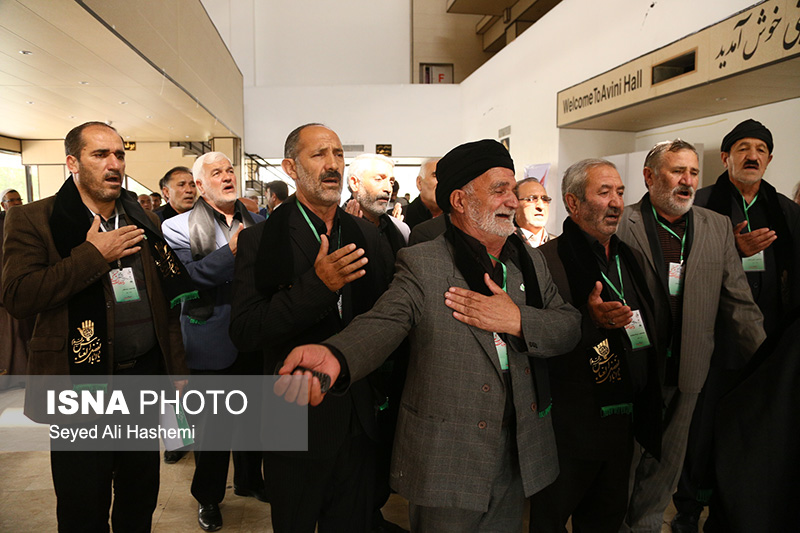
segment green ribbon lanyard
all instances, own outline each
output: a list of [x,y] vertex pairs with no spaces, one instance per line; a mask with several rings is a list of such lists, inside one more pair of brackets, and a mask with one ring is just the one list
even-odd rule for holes
[[743,195],[741,195],[743,205],[743,209],[747,223],[747,229],[749,233],[751,230],[748,210],[753,206],[756,201],[758,197],[758,192],[751,202],[747,204]]
[[507,268],[503,262],[498,258],[487,252],[490,258],[501,264],[502,269],[503,273],[503,281],[502,288],[504,292],[507,292]]
[[[497,352],[501,370],[508,371],[509,368],[507,347],[497,332],[492,332],[495,343],[495,347]],[[502,290],[507,293],[507,269],[504,263],[498,258],[487,252],[490,257],[501,265],[503,273],[503,279]]]
[[[308,215],[300,201],[296,200],[299,209],[306,221],[308,225],[311,229],[318,242],[321,243],[321,237],[316,228],[310,220]],[[338,242],[337,249],[341,247],[341,230],[338,236]]]
[[626,301],[624,297],[624,288],[619,259],[619,255],[615,255],[614,258],[615,259],[620,283],[620,287],[618,290],[616,287],[606,275],[605,273],[601,271],[601,275],[612,291],[616,294],[618,298],[622,301],[623,305],[627,305]]
[[665,230],[681,242],[680,263],[682,266],[683,262],[685,239],[686,234],[685,231],[683,237],[678,237],[678,235],[668,227],[660,221],[653,205],[651,203],[651,208],[653,212],[654,217],[657,223]]
[[[319,243],[321,243],[321,237],[317,230],[313,224],[310,220],[306,212],[299,199],[296,199],[297,204],[299,209],[316,238]],[[343,316],[342,291],[336,291],[339,296],[337,304],[338,313],[341,319]],[[341,247],[341,231],[339,231],[338,238],[338,242],[337,249]]]
[[[742,257],[742,265],[745,272],[761,272],[765,271],[764,254],[764,250],[747,257]],[[756,194],[750,204],[747,204],[743,195],[741,195],[744,214],[746,219],[748,232],[752,231],[751,228],[749,216],[749,209],[754,205],[758,198],[758,194]]]

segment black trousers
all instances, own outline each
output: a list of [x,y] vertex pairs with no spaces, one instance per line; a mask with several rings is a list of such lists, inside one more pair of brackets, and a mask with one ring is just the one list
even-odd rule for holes
[[[152,515],[157,505],[159,486],[160,454],[157,441],[150,451],[67,451],[51,450],[51,469],[57,500],[58,532],[109,532],[109,511],[112,499],[112,487],[114,496],[111,522],[115,533],[141,533],[151,531]],[[115,375],[155,375],[160,373],[161,351],[157,347],[137,359],[135,367],[116,371]]]
[[739,376],[739,371],[713,367],[709,371],[703,390],[699,394],[689,430],[687,448],[682,471],[673,500],[674,505],[679,513],[699,516],[709,501],[710,492],[715,483],[714,475],[713,438],[716,408],[723,396],[728,392]]
[[233,452],[234,470],[234,486],[248,490],[263,489],[262,464],[262,451],[194,451],[195,470],[191,487],[191,493],[200,504],[206,505],[221,502],[225,494],[230,457]]
[[[220,417],[227,422],[221,424],[215,424],[214,416],[200,415],[197,421],[199,428],[198,445],[194,452],[195,470],[191,487],[191,493],[199,503],[204,505],[220,503],[224,499],[231,453],[233,453],[234,471],[234,485],[245,490],[256,490],[264,488],[262,469],[263,452],[259,451],[202,451],[203,436],[206,431],[211,431],[217,434],[233,435],[237,428],[230,425],[230,417]],[[253,373],[247,357],[240,356],[232,366],[221,370],[191,370],[192,375],[249,375]],[[258,361],[259,371],[262,364]]]
[[377,528],[384,520],[381,509],[387,503],[392,491],[390,485],[390,474],[393,445],[399,412],[399,407],[408,364],[408,352],[407,339],[401,345],[384,365],[387,369],[382,368],[376,373],[381,382],[381,390],[385,391],[387,408],[377,412],[377,422],[380,440],[376,447],[376,461],[375,484],[373,499],[373,527]]
[[531,497],[530,520],[530,533],[566,533],[566,521],[572,516],[572,533],[617,533],[625,517],[628,501],[628,484],[633,448],[633,438],[631,444],[627,450],[622,450],[601,460],[594,460],[574,458],[559,452],[559,461],[560,473],[555,482]]
[[335,456],[323,459],[311,459],[268,452],[264,454],[265,470],[268,474],[265,483],[272,510],[272,525],[275,533],[313,533],[318,523],[318,533],[357,533],[370,531],[373,508],[372,500],[375,470],[375,444],[363,433],[348,439]]
[[109,532],[108,518],[113,486],[114,500],[111,521],[115,533],[141,533],[151,531],[152,515],[157,505],[159,486],[160,455],[158,449],[151,451],[129,451],[125,452],[105,451],[51,451],[51,468],[57,500],[58,532]]

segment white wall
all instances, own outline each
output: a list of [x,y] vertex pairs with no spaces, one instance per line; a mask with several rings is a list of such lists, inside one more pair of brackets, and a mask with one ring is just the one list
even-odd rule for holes
[[392,144],[394,157],[424,157],[441,155],[462,141],[460,85],[354,85],[341,85],[324,87],[311,86],[299,87],[260,87],[245,89],[245,102],[259,103],[256,109],[248,108],[245,116],[246,151],[269,158],[282,157],[284,141],[289,132],[299,125],[310,122],[323,122],[337,132],[344,144],[365,144],[365,151],[374,151],[375,144]]
[[378,1],[370,0],[348,0],[344,2],[320,0],[201,0],[235,58],[245,77],[245,86],[323,86],[343,84],[401,84],[410,82],[411,24],[411,5],[409,0]]
[[483,37],[475,32],[476,25],[483,17],[479,15],[446,13],[443,0],[411,0],[413,13],[413,45],[412,78],[415,84],[419,82],[419,63],[452,63],[454,67],[454,83],[460,83],[493,55],[483,51]]
[[391,1],[353,0],[334,2],[314,0],[201,0],[243,73],[245,90],[245,123],[244,150],[268,158],[281,157],[286,135],[297,126],[309,122],[324,122],[335,130],[346,144],[364,144],[366,150],[374,150],[374,144],[392,143],[394,156],[423,157],[441,154],[461,141],[460,90],[459,85],[439,86],[410,85],[411,73],[411,1]]
[[679,137],[693,143],[703,143],[705,156],[702,166],[701,186],[712,185],[724,170],[720,157],[720,146],[722,138],[740,122],[749,118],[762,122],[772,133],[775,147],[773,153],[774,157],[768,168],[764,178],[780,192],[790,197],[795,186],[800,180],[800,156],[797,149],[797,142],[800,137],[800,98],[777,103],[705,118],[641,132],[636,135],[636,150],[648,150],[658,141]]
[[255,67],[255,43],[256,23],[254,17],[254,5],[257,0],[201,0],[202,4],[237,64],[243,76],[243,86],[248,87],[254,85]]
[[[608,0],[600,4],[578,0],[564,0],[534,25],[496,55],[462,83],[462,113],[465,139],[496,138],[500,128],[511,125],[511,153],[520,169],[531,163],[552,162],[551,177],[560,176],[569,164],[583,158],[642,150],[636,135],[596,131],[580,132],[557,129],[556,124],[556,95],[558,91],[576,84],[717,22],[753,4],[753,0],[719,0],[712,2],[698,2],[691,0]],[[565,213],[558,203],[548,225],[550,231],[559,232]],[[557,196],[560,178],[549,183],[550,195]],[[719,142],[698,138],[697,142],[705,142],[709,149]],[[650,142],[640,137],[642,145]]]

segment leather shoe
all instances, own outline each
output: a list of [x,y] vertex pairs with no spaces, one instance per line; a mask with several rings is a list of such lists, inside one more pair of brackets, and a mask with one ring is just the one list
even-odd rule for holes
[[164,451],[164,462],[167,464],[175,464],[184,456],[186,452],[182,450],[176,450],[172,451]]
[[699,516],[692,514],[680,512],[676,514],[671,523],[671,528],[673,533],[698,533],[698,528]]
[[205,505],[199,503],[198,514],[198,523],[203,530],[211,532],[221,529],[223,524],[222,517],[218,504],[217,503]]
[[252,489],[248,489],[234,485],[234,494],[238,496],[247,497],[252,497],[262,502],[268,502],[267,494],[264,488]]

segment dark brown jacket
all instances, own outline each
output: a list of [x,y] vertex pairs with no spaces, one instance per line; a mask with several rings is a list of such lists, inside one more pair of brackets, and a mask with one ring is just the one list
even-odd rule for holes
[[[107,324],[114,324],[113,294],[108,274],[110,267],[101,254],[91,243],[86,242],[74,248],[69,258],[61,258],[56,248],[50,229],[49,221],[55,201],[54,196],[10,210],[5,222],[2,300],[9,313],[18,318],[37,317],[31,341],[27,372],[31,375],[69,375],[68,314],[68,301],[76,294],[99,280],[103,283],[107,312]],[[151,305],[154,327],[167,372],[172,375],[187,374],[177,308],[171,311],[164,297],[154,261],[147,246],[142,246],[141,252],[148,295]],[[33,399],[35,395],[28,394],[26,398],[25,414],[34,420],[44,418],[45,406]],[[113,328],[109,328],[107,335],[108,348],[107,373],[112,374],[114,355],[113,343],[114,335]],[[154,226],[148,217],[141,216],[142,223],[150,224],[150,229],[160,234],[160,229]],[[133,202],[123,201],[127,213],[139,206]]]

